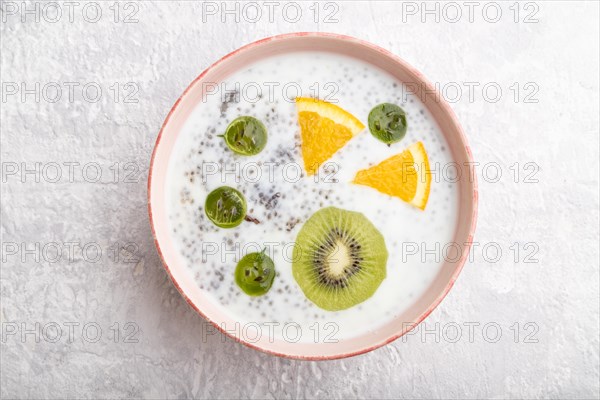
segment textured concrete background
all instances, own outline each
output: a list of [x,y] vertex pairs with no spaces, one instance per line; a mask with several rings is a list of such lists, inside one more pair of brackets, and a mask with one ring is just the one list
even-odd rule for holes
[[[222,3],[165,2],[84,2],[53,5],[3,1],[1,32],[2,144],[1,392],[2,398],[599,398],[598,108],[599,11],[598,2],[501,2],[499,18],[493,4],[479,2],[469,16],[469,5],[457,2],[462,17],[455,23],[457,7],[430,2],[427,7],[440,13],[425,14],[422,2],[297,2],[302,14],[296,23],[296,5],[258,3],[263,16],[239,3],[239,15],[223,14]],[[361,357],[329,362],[298,362],[261,354],[208,331],[206,324],[182,299],[162,268],[152,242],[146,208],[147,167],[157,133],[168,111],[185,87],[210,63],[240,46],[269,35],[303,30],[340,32],[366,39],[398,54],[447,91],[445,95],[455,100],[452,105],[467,133],[479,167],[480,209],[476,241],[480,243],[450,294],[415,334]]]

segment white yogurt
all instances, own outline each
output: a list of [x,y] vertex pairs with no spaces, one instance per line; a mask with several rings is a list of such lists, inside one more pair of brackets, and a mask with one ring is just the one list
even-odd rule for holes
[[[427,289],[440,269],[443,259],[429,254],[424,263],[420,255],[406,255],[406,242],[431,250],[452,241],[457,222],[458,186],[434,178],[425,212],[368,187],[349,183],[357,171],[371,166],[419,141],[423,142],[432,165],[442,166],[453,161],[445,139],[424,105],[399,82],[383,71],[356,59],[327,53],[299,52],[274,56],[251,65],[231,76],[203,102],[197,105],[178,138],[170,163],[166,195],[172,236],[184,263],[199,286],[230,316],[241,323],[275,323],[275,335],[280,336],[286,323],[297,323],[302,329],[301,341],[314,341],[315,321],[322,327],[327,323],[331,338],[340,340],[358,335],[377,328],[404,311]],[[320,309],[306,298],[292,276],[291,261],[293,243],[302,224],[315,212],[326,205],[361,212],[383,233],[389,253],[386,278],[370,299],[347,310],[332,312]],[[304,176],[296,109],[293,100],[296,96],[309,96],[335,102],[367,125],[368,112],[377,104],[388,102],[400,105],[407,113],[408,131],[403,140],[389,147],[377,140],[365,129],[332,157],[329,164],[313,177]],[[259,224],[244,222],[233,230],[215,227],[205,216],[203,206],[209,192],[222,185],[232,186],[245,194],[250,215],[259,220]],[[249,252],[259,251],[265,247],[275,263],[277,273],[272,289],[262,297],[249,297],[238,288],[234,280],[234,271],[238,260]],[[220,137],[231,120],[242,115],[253,115],[265,124],[269,135],[267,147],[258,155],[247,157],[234,154]],[[225,92],[239,89],[239,96]]]

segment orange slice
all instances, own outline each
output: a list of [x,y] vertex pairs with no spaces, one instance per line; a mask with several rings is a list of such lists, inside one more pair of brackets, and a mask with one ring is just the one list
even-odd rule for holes
[[354,183],[369,186],[385,194],[396,197],[423,210],[425,209],[429,197],[431,181],[431,173],[427,153],[422,143],[418,141],[401,153],[393,156],[368,169],[361,170],[355,175]]
[[366,127],[355,117],[337,105],[317,99],[300,97],[295,100],[298,112],[298,119],[301,130],[302,154],[305,168],[309,176],[314,175],[321,164],[327,160],[354,136]]

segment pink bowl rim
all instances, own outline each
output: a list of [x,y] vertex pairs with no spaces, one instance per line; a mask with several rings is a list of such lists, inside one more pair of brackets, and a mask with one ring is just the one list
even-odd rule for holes
[[420,72],[398,56],[383,48],[367,41],[350,36],[335,33],[317,32],[296,32],[271,36],[247,44],[227,54],[209,66],[192,81],[172,106],[161,127],[152,154],[149,169],[147,188],[147,204],[151,229],[155,245],[163,266],[172,282],[187,303],[201,316],[224,335],[248,347],[268,354],[290,359],[295,359],[313,361],[341,359],[356,356],[370,352],[386,345],[398,339],[413,329],[432,313],[445,297],[453,286],[461,272],[468,256],[475,231],[478,212],[478,184],[476,174],[472,175],[472,212],[468,237],[463,253],[455,268],[445,288],[422,314],[415,321],[409,329],[402,329],[396,334],[384,340],[354,352],[337,354],[326,356],[303,356],[281,353],[252,344],[241,339],[222,329],[220,325],[206,316],[191,300],[176,281],[164,257],[158,240],[152,213],[151,192],[153,171],[156,153],[166,126],[181,101],[194,86],[201,79],[211,70],[236,54],[267,42],[283,40],[300,37],[319,37],[336,39],[364,46],[376,51],[398,63],[405,69],[418,76],[429,92],[435,92],[439,99],[439,105],[444,113],[449,117],[454,124],[460,140],[464,147],[469,162],[473,165],[472,152],[462,128],[454,112],[433,84],[423,76]]

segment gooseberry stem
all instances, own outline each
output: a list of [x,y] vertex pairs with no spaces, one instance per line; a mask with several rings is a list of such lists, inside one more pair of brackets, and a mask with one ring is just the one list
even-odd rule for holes
[[257,219],[247,214],[246,213],[245,218],[244,216],[245,221],[251,222],[256,224],[260,224],[260,221]]

